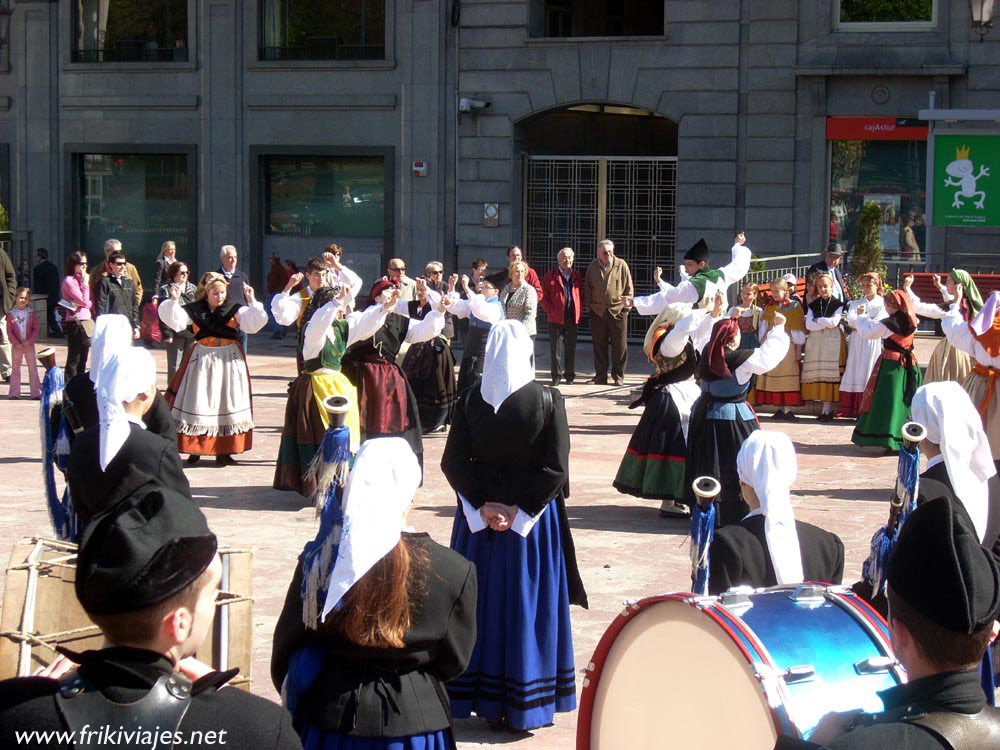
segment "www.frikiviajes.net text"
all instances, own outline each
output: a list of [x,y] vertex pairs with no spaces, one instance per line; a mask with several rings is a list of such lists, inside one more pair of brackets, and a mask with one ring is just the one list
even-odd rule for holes
[[109,747],[142,747],[151,750],[189,745],[226,745],[227,730],[217,730],[205,731],[162,730],[158,727],[148,730],[141,727],[130,729],[108,726],[93,728],[86,726],[78,731],[54,730],[45,731],[37,730],[16,732],[16,741],[19,747],[48,747],[53,745],[88,746],[96,748]]

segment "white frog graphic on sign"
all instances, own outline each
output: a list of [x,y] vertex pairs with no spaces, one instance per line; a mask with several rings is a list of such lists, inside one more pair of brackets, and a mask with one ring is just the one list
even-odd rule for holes
[[[979,198],[974,201],[974,207],[983,210],[986,192],[981,190],[976,190],[977,182],[981,177],[989,176],[989,168],[981,164],[978,175],[973,176],[974,164],[969,158],[970,148],[964,146],[956,149],[956,160],[948,164],[945,169],[949,177],[945,177],[945,186],[950,187],[956,186],[961,188],[955,192],[952,204],[952,208],[960,208],[964,207],[963,198]],[[953,182],[952,177],[958,178]]]

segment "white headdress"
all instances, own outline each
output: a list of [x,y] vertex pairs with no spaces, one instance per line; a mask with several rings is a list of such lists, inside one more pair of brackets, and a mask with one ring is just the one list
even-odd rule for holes
[[534,372],[531,362],[533,343],[524,324],[519,321],[508,319],[494,324],[491,328],[485,350],[481,391],[482,398],[494,408],[494,412],[498,411],[503,402],[513,393],[534,379]]
[[123,404],[131,401],[155,384],[156,372],[155,362],[149,351],[140,347],[128,347],[107,357],[98,375],[98,386],[96,390],[100,429],[100,465],[103,472],[117,454],[128,437],[130,428]]

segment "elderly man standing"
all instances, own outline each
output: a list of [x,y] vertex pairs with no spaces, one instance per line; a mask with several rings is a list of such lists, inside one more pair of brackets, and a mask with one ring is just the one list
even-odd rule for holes
[[[564,376],[566,384],[573,384],[575,376],[575,354],[577,338],[577,328],[582,313],[581,292],[584,284],[583,279],[573,268],[575,256],[571,247],[563,247],[557,255],[558,267],[549,271],[545,276],[542,283],[544,294],[540,299],[547,315],[550,339],[551,385],[557,385]],[[561,369],[561,361],[565,356],[565,369]]]
[[406,276],[406,266],[405,261],[399,258],[391,258],[387,267],[388,275],[384,278],[389,281],[400,290],[400,299],[407,301],[416,301],[417,297],[417,288],[416,281]]
[[626,262],[614,255],[614,243],[606,238],[597,246],[597,258],[587,267],[584,291],[584,305],[589,314],[593,341],[595,376],[588,382],[594,384],[606,384],[608,368],[608,344],[611,348],[611,373],[614,384],[620,386],[624,384],[624,373],[627,356],[626,335],[627,311],[623,297],[633,297],[634,287],[630,270]]
[[[221,265],[217,272],[225,277],[228,283],[227,294],[227,299],[235,302],[239,306],[244,306],[248,304],[245,296],[244,285],[250,286],[251,282],[246,273],[237,269],[238,255],[237,247],[230,245],[223,245],[220,250],[220,257]],[[247,353],[248,335],[244,330],[238,328],[238,338],[245,354]]]
[[[103,247],[105,262],[96,265],[89,272],[89,284],[91,292],[91,298],[95,304],[98,299],[98,292],[101,280],[109,275],[113,270],[108,262],[110,255],[115,252],[124,253],[121,241],[114,239],[107,239]],[[135,290],[137,308],[142,305],[143,288],[140,276],[135,266],[130,262],[126,262],[125,269],[125,275],[130,279]]]
[[[839,243],[833,242],[828,245],[823,260],[809,267],[806,274],[807,281],[810,285],[816,275],[823,273],[830,274],[833,280],[833,287],[832,296],[846,305],[849,299],[840,266],[845,252]],[[807,285],[807,302],[815,298],[815,294],[810,294]]]

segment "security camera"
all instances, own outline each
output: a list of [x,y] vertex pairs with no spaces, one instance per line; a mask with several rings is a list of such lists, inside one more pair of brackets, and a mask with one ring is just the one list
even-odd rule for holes
[[472,98],[462,97],[459,100],[459,111],[464,113],[475,112],[491,107],[491,102],[476,99]]

